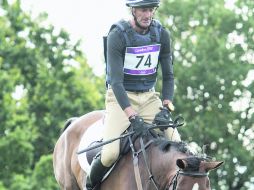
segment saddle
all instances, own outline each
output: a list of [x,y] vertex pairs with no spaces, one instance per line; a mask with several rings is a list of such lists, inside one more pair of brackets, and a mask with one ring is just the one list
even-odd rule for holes
[[[102,147],[103,146],[99,146],[99,147],[92,149],[86,153],[86,157],[89,164],[90,166],[91,164],[93,159],[96,155],[100,154]],[[101,144],[103,140],[99,140],[101,141],[95,141],[91,143],[88,147],[89,148],[94,146],[97,145]]]

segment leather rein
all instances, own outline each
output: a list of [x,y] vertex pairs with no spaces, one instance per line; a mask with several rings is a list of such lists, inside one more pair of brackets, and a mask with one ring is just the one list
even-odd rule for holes
[[141,148],[137,151],[135,151],[133,143],[130,136],[128,137],[129,139],[130,145],[132,152],[133,160],[134,170],[135,178],[138,190],[143,190],[141,178],[139,170],[138,161],[138,157],[141,152],[143,155],[143,156],[147,171],[148,171],[149,177],[150,182],[152,182],[156,190],[159,190],[158,186],[155,181],[150,169],[148,162],[148,158],[146,152],[146,148],[150,146],[154,141],[155,140],[149,140],[145,145],[142,137],[139,139]]

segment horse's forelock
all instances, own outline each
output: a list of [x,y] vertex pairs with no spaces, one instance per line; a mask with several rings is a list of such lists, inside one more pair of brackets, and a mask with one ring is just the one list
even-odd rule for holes
[[179,142],[171,141],[164,139],[159,139],[155,141],[155,146],[158,146],[160,150],[162,150],[164,152],[168,152],[170,149],[170,147],[174,147],[177,151],[184,153],[188,153],[189,155],[190,151],[187,143],[183,142]]

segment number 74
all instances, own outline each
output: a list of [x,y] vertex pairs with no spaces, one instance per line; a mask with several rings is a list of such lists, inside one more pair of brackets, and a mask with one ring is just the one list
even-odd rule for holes
[[135,68],[138,68],[142,62],[144,62],[144,66],[146,66],[150,67],[152,63],[151,62],[151,54],[149,54],[145,60],[145,56],[144,55],[140,56],[136,56],[139,60],[137,66],[136,64]]

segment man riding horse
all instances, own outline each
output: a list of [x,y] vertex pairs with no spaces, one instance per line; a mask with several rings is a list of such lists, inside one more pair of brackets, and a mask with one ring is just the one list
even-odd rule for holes
[[[105,106],[106,106],[105,125],[105,129],[103,133],[103,140],[106,141],[120,136],[131,124],[134,130],[137,130],[143,126],[145,122],[150,123],[154,122],[157,124],[168,124],[170,117],[170,111],[174,111],[174,107],[172,103],[174,90],[174,82],[172,53],[170,36],[168,31],[161,25],[159,21],[153,19],[156,10],[159,6],[160,0],[127,0],[126,5],[131,8],[132,17],[129,21],[121,20],[112,26],[107,37],[106,51],[107,73],[107,88]],[[90,173],[87,178],[87,182],[86,186],[88,190],[93,189],[97,183],[99,183],[105,174],[119,156],[120,148],[120,141],[118,140],[103,146],[101,154],[95,157],[92,162]],[[160,64],[162,72],[162,101],[160,98],[159,93],[155,91],[155,86],[157,78],[157,72],[158,64]],[[180,141],[180,137],[176,129],[169,128],[163,132],[167,138],[174,141]]]

